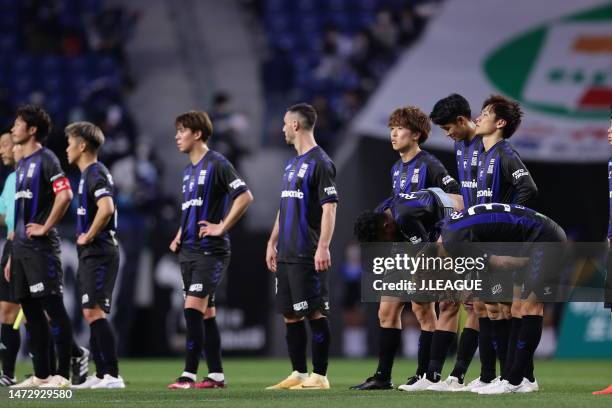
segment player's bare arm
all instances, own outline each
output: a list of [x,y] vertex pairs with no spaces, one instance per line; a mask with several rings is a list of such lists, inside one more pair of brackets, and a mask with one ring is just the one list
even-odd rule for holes
[[199,236],[201,238],[207,236],[220,236],[231,229],[242,216],[243,216],[247,209],[253,201],[253,196],[249,190],[246,190],[235,198],[233,201],[231,209],[224,220],[217,224],[212,223],[206,220],[200,221],[198,224],[200,225]]
[[112,197],[108,196],[100,198],[97,202],[97,211],[91,226],[88,231],[77,238],[77,245],[87,245],[92,241],[108,223],[115,211],[115,205]]
[[72,191],[69,187],[56,193],[52,209],[44,225],[32,223],[26,225],[26,234],[29,240],[35,237],[44,236],[59,222],[66,212],[73,197]]
[[266,262],[268,269],[272,272],[276,272],[277,268],[277,252],[276,247],[278,242],[279,232],[279,214],[278,211],[273,228],[269,239],[267,244],[266,255]]
[[333,234],[335,224],[337,204],[336,202],[322,204],[322,210],[323,210],[321,222],[321,232],[314,260],[315,262],[315,269],[319,272],[325,271],[331,267],[331,257],[329,248]]

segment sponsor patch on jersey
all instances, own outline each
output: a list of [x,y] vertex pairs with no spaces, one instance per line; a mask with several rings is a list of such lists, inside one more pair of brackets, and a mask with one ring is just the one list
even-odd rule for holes
[[306,172],[309,166],[307,163],[303,163],[300,168],[298,172],[298,178],[304,178]]
[[415,169],[411,180],[411,183],[418,183],[419,179],[419,175],[420,169],[416,168],[418,169]]
[[198,185],[204,185],[205,183],[206,176],[207,172],[207,170],[201,170],[198,179]]
[[400,193],[399,196],[404,199],[409,200],[414,199],[416,198],[416,194],[412,193]]
[[82,195],[83,193],[84,181],[82,178],[79,183],[78,192],[78,194]]
[[292,198],[303,199],[304,197],[304,193],[299,190],[283,190],[281,193],[281,198]]
[[36,168],[36,163],[30,163],[29,167],[27,171],[27,178],[32,178],[35,170]]
[[89,298],[88,294],[84,294],[82,297],[82,304],[87,304],[85,303],[89,302]]
[[192,199],[182,203],[182,210],[184,211],[193,206],[194,206],[198,207],[203,205],[203,201],[201,197],[197,197],[199,198]]
[[33,194],[29,189],[24,191],[19,191],[15,193],[15,200],[17,200],[23,198],[27,199],[31,199],[33,198]]
[[246,186],[246,183],[241,179],[236,179],[229,183],[229,187],[234,190],[235,190],[242,186]]
[[529,172],[525,169],[519,169],[512,173],[512,176],[517,180],[524,176],[530,175],[529,174]]
[[94,192],[94,196],[97,198],[101,196],[102,195],[106,194],[110,194],[110,191],[106,188],[102,188],[100,189],[99,189]]
[[329,196],[333,195],[337,195],[337,193],[336,188],[332,186],[333,187],[325,187],[324,189],[325,193]]
[[495,163],[495,159],[491,159],[488,167],[487,174],[493,174],[494,170]]
[[79,207],[77,210],[77,215],[81,216],[85,216],[86,214],[86,209],[83,207]]

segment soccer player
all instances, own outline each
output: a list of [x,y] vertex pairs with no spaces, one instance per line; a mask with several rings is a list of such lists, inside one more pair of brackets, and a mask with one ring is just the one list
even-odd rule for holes
[[105,166],[98,161],[98,151],[104,142],[104,135],[98,127],[88,122],[77,122],[67,126],[64,131],[68,140],[67,155],[69,164],[76,165],[81,173],[81,177],[78,187],[77,230],[77,248],[79,259],[77,275],[81,292],[81,305],[84,318],[90,326],[90,346],[96,366],[96,375],[88,377],[82,384],[74,385],[73,388],[125,388],[125,384],[119,373],[116,348],[116,341],[110,324],[106,317],[110,310],[111,300],[119,265],[119,253],[116,235],[117,212],[113,197],[114,193],[114,185],[111,174]]
[[[531,175],[521,160],[518,154],[507,141],[515,132],[521,122],[522,112],[518,103],[500,95],[493,95],[483,102],[481,114],[476,121],[476,133],[482,137],[484,150],[479,161],[476,199],[477,203],[488,203],[493,202],[526,205],[537,195],[537,187]],[[492,381],[492,385],[505,378],[511,367],[521,324],[520,315],[520,300],[516,299],[512,304],[486,304],[487,312],[492,322],[492,339],[501,367],[501,376]],[[473,385],[472,391],[479,389],[478,385]]]
[[[230,242],[228,232],[242,216],[254,198],[242,178],[227,159],[219,153],[208,148],[207,143],[213,132],[213,126],[207,113],[200,111],[190,111],[180,115],[175,119],[176,133],[175,139],[180,152],[188,155],[190,162],[184,170],[182,180],[182,202],[181,225],[170,246],[171,251],[178,254],[185,294],[184,312],[187,332],[186,345],[187,350],[184,371],[176,381],[168,386],[169,389],[204,388],[226,388],[221,358],[219,331],[215,320],[216,312],[214,298],[216,288],[226,271],[230,260]],[[200,382],[196,382],[200,357],[204,348],[209,374]],[[227,203],[231,206],[227,212]]]
[[461,212],[455,213],[445,219],[441,229],[441,238],[444,248],[451,254],[464,243],[510,242],[529,243],[529,254],[532,260],[526,270],[526,275],[519,280],[524,286],[520,297],[523,300],[520,305],[521,323],[517,339],[517,344],[509,369],[502,380],[479,389],[478,394],[524,393],[537,391],[539,387],[533,375],[533,357],[540,340],[542,331],[544,299],[552,299],[555,289],[550,283],[550,271],[556,271],[562,267],[559,263],[562,258],[562,246],[550,243],[562,243],[567,240],[563,229],[548,217],[520,205],[491,203],[477,205]]
[[[330,385],[327,376],[328,359],[330,342],[330,332],[327,317],[329,311],[328,292],[328,271],[331,265],[330,246],[334,228],[338,198],[335,182],[335,166],[323,149],[316,144],[314,133],[317,116],[315,109],[306,103],[290,106],[285,114],[283,130],[286,142],[295,148],[297,155],[287,163],[283,174],[280,207],[267,245],[266,260],[268,269],[276,275],[276,310],[283,315],[286,328],[286,339],[293,371],[286,379],[266,389],[329,389]],[[309,377],[306,360],[307,337],[304,317],[309,320],[312,336],[312,356],[313,372]]]
[[[491,340],[492,328],[491,320],[487,316],[486,308],[483,302],[464,302],[467,317],[459,342],[455,366],[447,379],[428,386],[427,389],[437,391],[469,390],[474,387],[479,387],[491,382],[495,377],[495,351]],[[436,102],[430,115],[432,122],[440,127],[449,137],[455,141],[454,148],[456,155],[458,177],[465,206],[469,207],[476,204],[476,193],[478,164],[480,155],[483,150],[482,138],[476,135],[476,126],[471,117],[471,109],[467,100],[462,96],[455,93]],[[441,312],[438,320],[439,326],[454,331],[458,321],[459,305],[447,302],[442,302]],[[480,376],[464,387],[464,377],[477,348],[480,348],[481,370]],[[435,352],[431,362],[433,374],[431,381],[435,381],[436,377],[441,373],[450,344],[446,343]]]
[[[398,197],[429,187],[437,187],[448,193],[458,196],[460,192],[458,183],[451,177],[437,158],[420,147],[428,138],[431,127],[429,117],[417,107],[409,106],[394,110],[388,122],[392,147],[401,157],[393,166],[391,170],[392,187],[391,196],[379,206],[378,210],[384,210]],[[402,325],[401,316],[404,306],[404,302],[385,296],[379,304],[379,321],[380,325],[379,342],[379,363],[375,374],[362,383],[350,388],[358,390],[392,389],[391,375],[394,358],[400,346]],[[440,336],[435,333],[436,318],[433,302],[412,302],[412,308],[421,328],[418,350],[418,365],[415,376],[408,378],[406,385],[411,386],[424,377],[428,369],[432,344],[440,343]]]
[[[60,243],[56,225],[65,213],[73,196],[69,183],[55,155],[41,144],[51,129],[51,121],[47,113],[38,106],[27,105],[18,109],[12,132],[13,142],[22,146],[24,156],[17,166],[16,172],[15,215],[15,235],[11,257],[10,278],[15,297],[20,302],[28,323],[34,363],[34,376],[11,387],[42,387],[46,388],[69,387],[71,353],[73,344],[71,323],[63,303],[63,273],[60,260]],[[57,349],[58,367],[56,375],[50,376],[49,341],[50,334],[49,323]]]
[[[607,237],[608,244],[608,248],[610,248],[610,240],[612,237],[612,158],[610,158],[608,164],[609,193],[609,225]],[[609,268],[612,263],[610,260],[611,255],[608,255],[609,260],[607,261],[608,267],[606,281],[606,290],[609,290],[612,285],[612,270]],[[605,389],[593,392],[593,395],[605,395],[612,394],[612,384]],[[612,145],[612,118],[611,118],[608,130],[607,132],[608,136],[608,141],[609,145]],[[605,307],[612,309],[612,303],[605,303]]]
[[[11,252],[14,230],[15,186],[15,172],[13,171],[7,176],[0,199],[0,214],[3,218],[7,227],[7,235],[0,263],[2,274],[0,278],[0,322],[2,323],[0,335],[0,343],[2,347],[2,372],[0,376],[0,387],[16,385],[15,364],[20,344],[20,332],[12,327],[19,310],[19,305],[12,295],[8,282],[4,276],[4,270],[7,265]],[[0,154],[4,165],[10,168],[14,168],[17,156],[13,151],[14,146],[10,132],[5,132],[0,135]]]

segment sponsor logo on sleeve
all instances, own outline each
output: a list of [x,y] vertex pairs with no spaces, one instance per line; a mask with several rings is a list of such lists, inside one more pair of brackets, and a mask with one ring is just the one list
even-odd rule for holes
[[529,172],[525,169],[519,169],[512,173],[512,176],[517,180],[524,176],[530,175],[529,174]]
[[337,195],[337,192],[335,187],[333,186],[331,187],[325,187],[324,190],[325,192],[328,196]]
[[100,189],[99,189],[94,192],[94,196],[97,198],[104,194],[110,194],[110,191],[106,188],[102,188]]
[[244,186],[247,184],[241,179],[235,179],[235,180],[230,183],[229,182],[229,187],[234,190],[242,186]]

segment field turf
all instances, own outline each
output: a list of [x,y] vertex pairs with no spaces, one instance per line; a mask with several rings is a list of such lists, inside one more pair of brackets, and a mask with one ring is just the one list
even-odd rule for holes
[[[73,397],[69,400],[23,400],[9,399],[7,389],[0,389],[0,407],[162,407],[166,408],[215,407],[307,407],[312,408],[357,407],[424,407],[494,407],[507,406],[548,408],[574,407],[612,407],[612,396],[592,396],[591,391],[605,387],[612,382],[612,361],[539,361],[536,366],[536,374],[541,388],[540,392],[520,395],[482,396],[470,393],[441,393],[425,392],[409,394],[395,390],[360,392],[347,390],[349,386],[359,383],[375,370],[375,361],[335,359],[330,362],[329,378],[333,389],[327,391],[267,391],[262,388],[283,379],[289,372],[288,361],[275,359],[226,359],[225,368],[229,388],[213,390],[167,390],[165,386],[179,375],[183,364],[178,360],[120,360],[121,373],[128,386],[123,390],[73,390]],[[400,384],[414,371],[415,365],[414,361],[398,360],[393,374],[396,385]],[[22,375],[32,369],[26,364],[20,364],[17,372]],[[477,374],[475,366],[468,374],[468,380],[473,379]],[[444,375],[451,369],[449,361]]]

